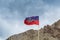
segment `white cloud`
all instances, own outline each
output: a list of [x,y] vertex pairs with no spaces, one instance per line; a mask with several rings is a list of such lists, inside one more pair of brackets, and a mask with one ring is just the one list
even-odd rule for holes
[[[27,11],[23,14],[14,9],[14,8],[13,9],[16,11],[10,12],[10,10],[8,8],[0,8],[0,26],[2,28],[2,33],[1,33],[3,38],[0,37],[0,40],[3,40],[3,38],[6,38],[14,34],[16,34],[26,31],[26,30],[29,30],[29,29],[37,29],[37,27],[36,26],[28,26],[23,23],[25,16],[30,16],[29,11],[30,11],[30,8],[31,8],[31,11],[33,11],[32,8],[36,10],[37,9],[38,10],[40,11],[42,7],[43,14],[41,13],[42,15],[40,15],[40,12],[38,13],[40,15],[40,25],[39,24],[40,28],[43,27],[45,25],[54,23],[55,21],[57,21],[58,19],[60,19],[60,7],[54,7],[54,6],[50,6],[46,4],[46,5],[43,5],[43,1],[40,7],[40,5],[36,6],[37,4],[39,4],[38,2],[36,5],[33,6],[32,8],[30,7],[31,4],[29,6],[27,6],[28,8],[27,8]],[[38,11],[36,11],[36,14],[34,13],[35,11],[33,12],[36,16]],[[36,6],[35,8],[33,8],[33,7]],[[32,13],[31,13],[32,16]],[[23,15],[23,17],[22,16]],[[24,15],[26,15],[24,16]],[[36,9],[35,8],[36,8]],[[0,30],[1,30],[1,29]]]
[[0,40],[6,40],[4,39],[0,37]]
[[[50,25],[55,22],[58,21],[60,19],[60,7],[49,6],[45,8],[48,8],[48,9],[44,12],[44,14],[40,17],[40,20],[41,20],[41,26],[43,27],[43,26],[48,24]],[[48,7],[49,7],[49,8]]]

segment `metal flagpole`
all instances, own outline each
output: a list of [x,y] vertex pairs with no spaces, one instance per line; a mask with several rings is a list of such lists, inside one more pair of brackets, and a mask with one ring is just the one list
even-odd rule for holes
[[38,26],[38,40],[39,40],[39,24]]

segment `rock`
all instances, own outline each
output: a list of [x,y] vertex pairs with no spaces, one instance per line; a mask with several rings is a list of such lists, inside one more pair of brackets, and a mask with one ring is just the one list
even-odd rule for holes
[[[39,32],[39,40],[60,40],[60,20],[51,25],[44,26],[44,28],[40,29]],[[32,30],[29,30],[23,33],[17,34],[14,35],[9,37],[7,40],[38,40],[38,31],[36,30],[30,29]]]

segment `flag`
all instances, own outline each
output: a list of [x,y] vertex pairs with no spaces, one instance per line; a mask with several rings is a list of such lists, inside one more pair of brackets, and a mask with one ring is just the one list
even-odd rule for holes
[[24,24],[29,25],[35,25],[33,24],[38,25],[39,25],[39,16],[31,16],[33,17],[28,17],[24,20]]

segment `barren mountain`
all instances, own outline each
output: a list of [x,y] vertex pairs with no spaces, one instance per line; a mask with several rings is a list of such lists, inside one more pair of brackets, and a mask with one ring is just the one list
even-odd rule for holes
[[[40,29],[39,32],[39,40],[60,40],[60,20],[58,20],[58,21],[51,25],[44,26],[44,28]],[[38,40],[38,31],[36,30],[31,29],[31,30],[26,31],[26,32],[14,35],[8,38],[7,40]]]

